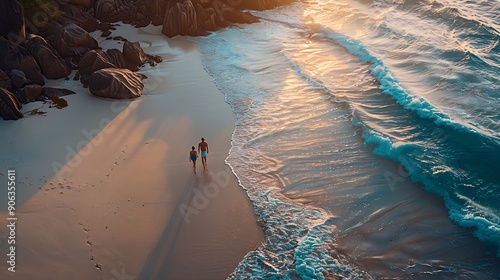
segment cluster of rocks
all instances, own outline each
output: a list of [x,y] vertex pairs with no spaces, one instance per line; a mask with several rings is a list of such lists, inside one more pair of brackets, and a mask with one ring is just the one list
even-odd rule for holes
[[55,100],[62,96],[75,93],[69,90],[44,87],[45,83],[44,75],[48,78],[55,79],[66,77],[71,71],[64,61],[54,49],[42,37],[35,35],[29,35],[26,39],[19,44],[0,37],[0,79],[0,116],[7,120],[14,120],[24,117],[20,111],[21,107],[21,102],[25,104],[34,101]]
[[[142,80],[147,77],[136,73],[145,62],[154,65],[162,61],[161,57],[145,54],[139,43],[132,43],[124,39],[123,50],[113,49],[105,51],[100,49],[97,42],[89,33],[98,30],[102,31],[102,36],[109,39],[115,23],[120,21],[142,27],[149,25],[162,25],[162,33],[168,37],[180,35],[201,36],[236,23],[250,23],[257,22],[258,18],[243,10],[248,9],[264,10],[292,2],[293,0],[114,0],[54,0],[62,13],[58,19],[38,26],[28,19],[24,22],[23,7],[15,0],[1,0],[0,5],[0,70],[0,116],[6,119],[18,119],[24,117],[20,111],[22,103],[58,98],[73,92],[67,90],[44,87],[45,79],[54,79],[67,78],[73,70],[77,70],[74,79],[79,79],[94,95],[109,98],[134,98],[140,96],[144,86]],[[36,34],[27,34],[26,29]],[[49,12],[41,8],[41,12]]]

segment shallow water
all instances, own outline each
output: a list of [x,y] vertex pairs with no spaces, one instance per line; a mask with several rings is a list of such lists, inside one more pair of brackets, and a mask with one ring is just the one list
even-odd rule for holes
[[499,185],[500,147],[498,105],[500,78],[500,47],[498,2],[460,3],[453,1],[310,1],[255,14],[262,18],[261,23],[228,29],[198,40],[205,66],[237,116],[228,163],[251,199],[267,235],[266,243],[247,255],[230,277],[236,278],[257,277],[283,279],[330,279],[339,276],[355,279],[379,278],[420,279],[494,279],[499,277],[500,211]]

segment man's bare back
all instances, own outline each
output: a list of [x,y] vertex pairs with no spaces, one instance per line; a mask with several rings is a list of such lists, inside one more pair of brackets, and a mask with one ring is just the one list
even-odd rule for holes
[[207,142],[206,143],[204,138],[201,138],[201,141],[198,146],[198,151],[201,155],[202,159],[202,163],[205,169],[206,167],[206,158],[209,151],[208,143]]

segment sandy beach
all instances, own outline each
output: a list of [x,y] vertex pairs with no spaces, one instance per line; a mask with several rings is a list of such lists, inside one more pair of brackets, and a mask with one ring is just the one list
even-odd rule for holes
[[[0,227],[0,279],[225,279],[234,269],[245,254],[258,246],[265,237],[257,224],[251,203],[224,161],[228,154],[235,121],[235,116],[208,74],[204,71],[196,45],[182,37],[168,39],[161,35],[161,27],[150,26],[138,29],[122,24],[112,35],[127,38],[130,42],[139,41],[146,53],[163,56],[164,61],[155,67],[145,66],[138,72],[148,76],[142,97],[131,101],[115,101],[96,98],[77,81],[60,79],[48,81],[49,86],[69,88],[77,95],[66,96],[69,106],[63,109],[49,108],[49,104],[37,102],[25,105],[23,113],[37,108],[47,114],[28,116],[19,121],[4,121],[0,126],[0,176],[2,183],[0,194],[0,219],[2,224],[8,224],[6,185],[8,170],[16,170],[16,273],[8,272],[6,265],[8,248],[7,239],[9,232],[6,226]],[[196,175],[188,159],[190,147],[197,145],[202,136],[209,142],[208,168],[205,172],[199,160]],[[99,38],[99,32],[94,34],[102,48],[121,48],[121,42]]]

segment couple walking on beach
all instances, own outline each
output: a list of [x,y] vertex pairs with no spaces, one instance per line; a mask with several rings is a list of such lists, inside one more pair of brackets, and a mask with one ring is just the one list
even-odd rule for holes
[[205,170],[206,168],[207,163],[206,161],[208,152],[209,152],[208,144],[203,137],[202,139],[201,137],[201,141],[198,145],[198,152],[196,151],[194,146],[192,146],[192,150],[190,152],[189,159],[190,163],[192,160],[193,164],[193,168],[195,173],[196,173],[196,161],[198,157],[198,153],[201,153],[202,163]]

